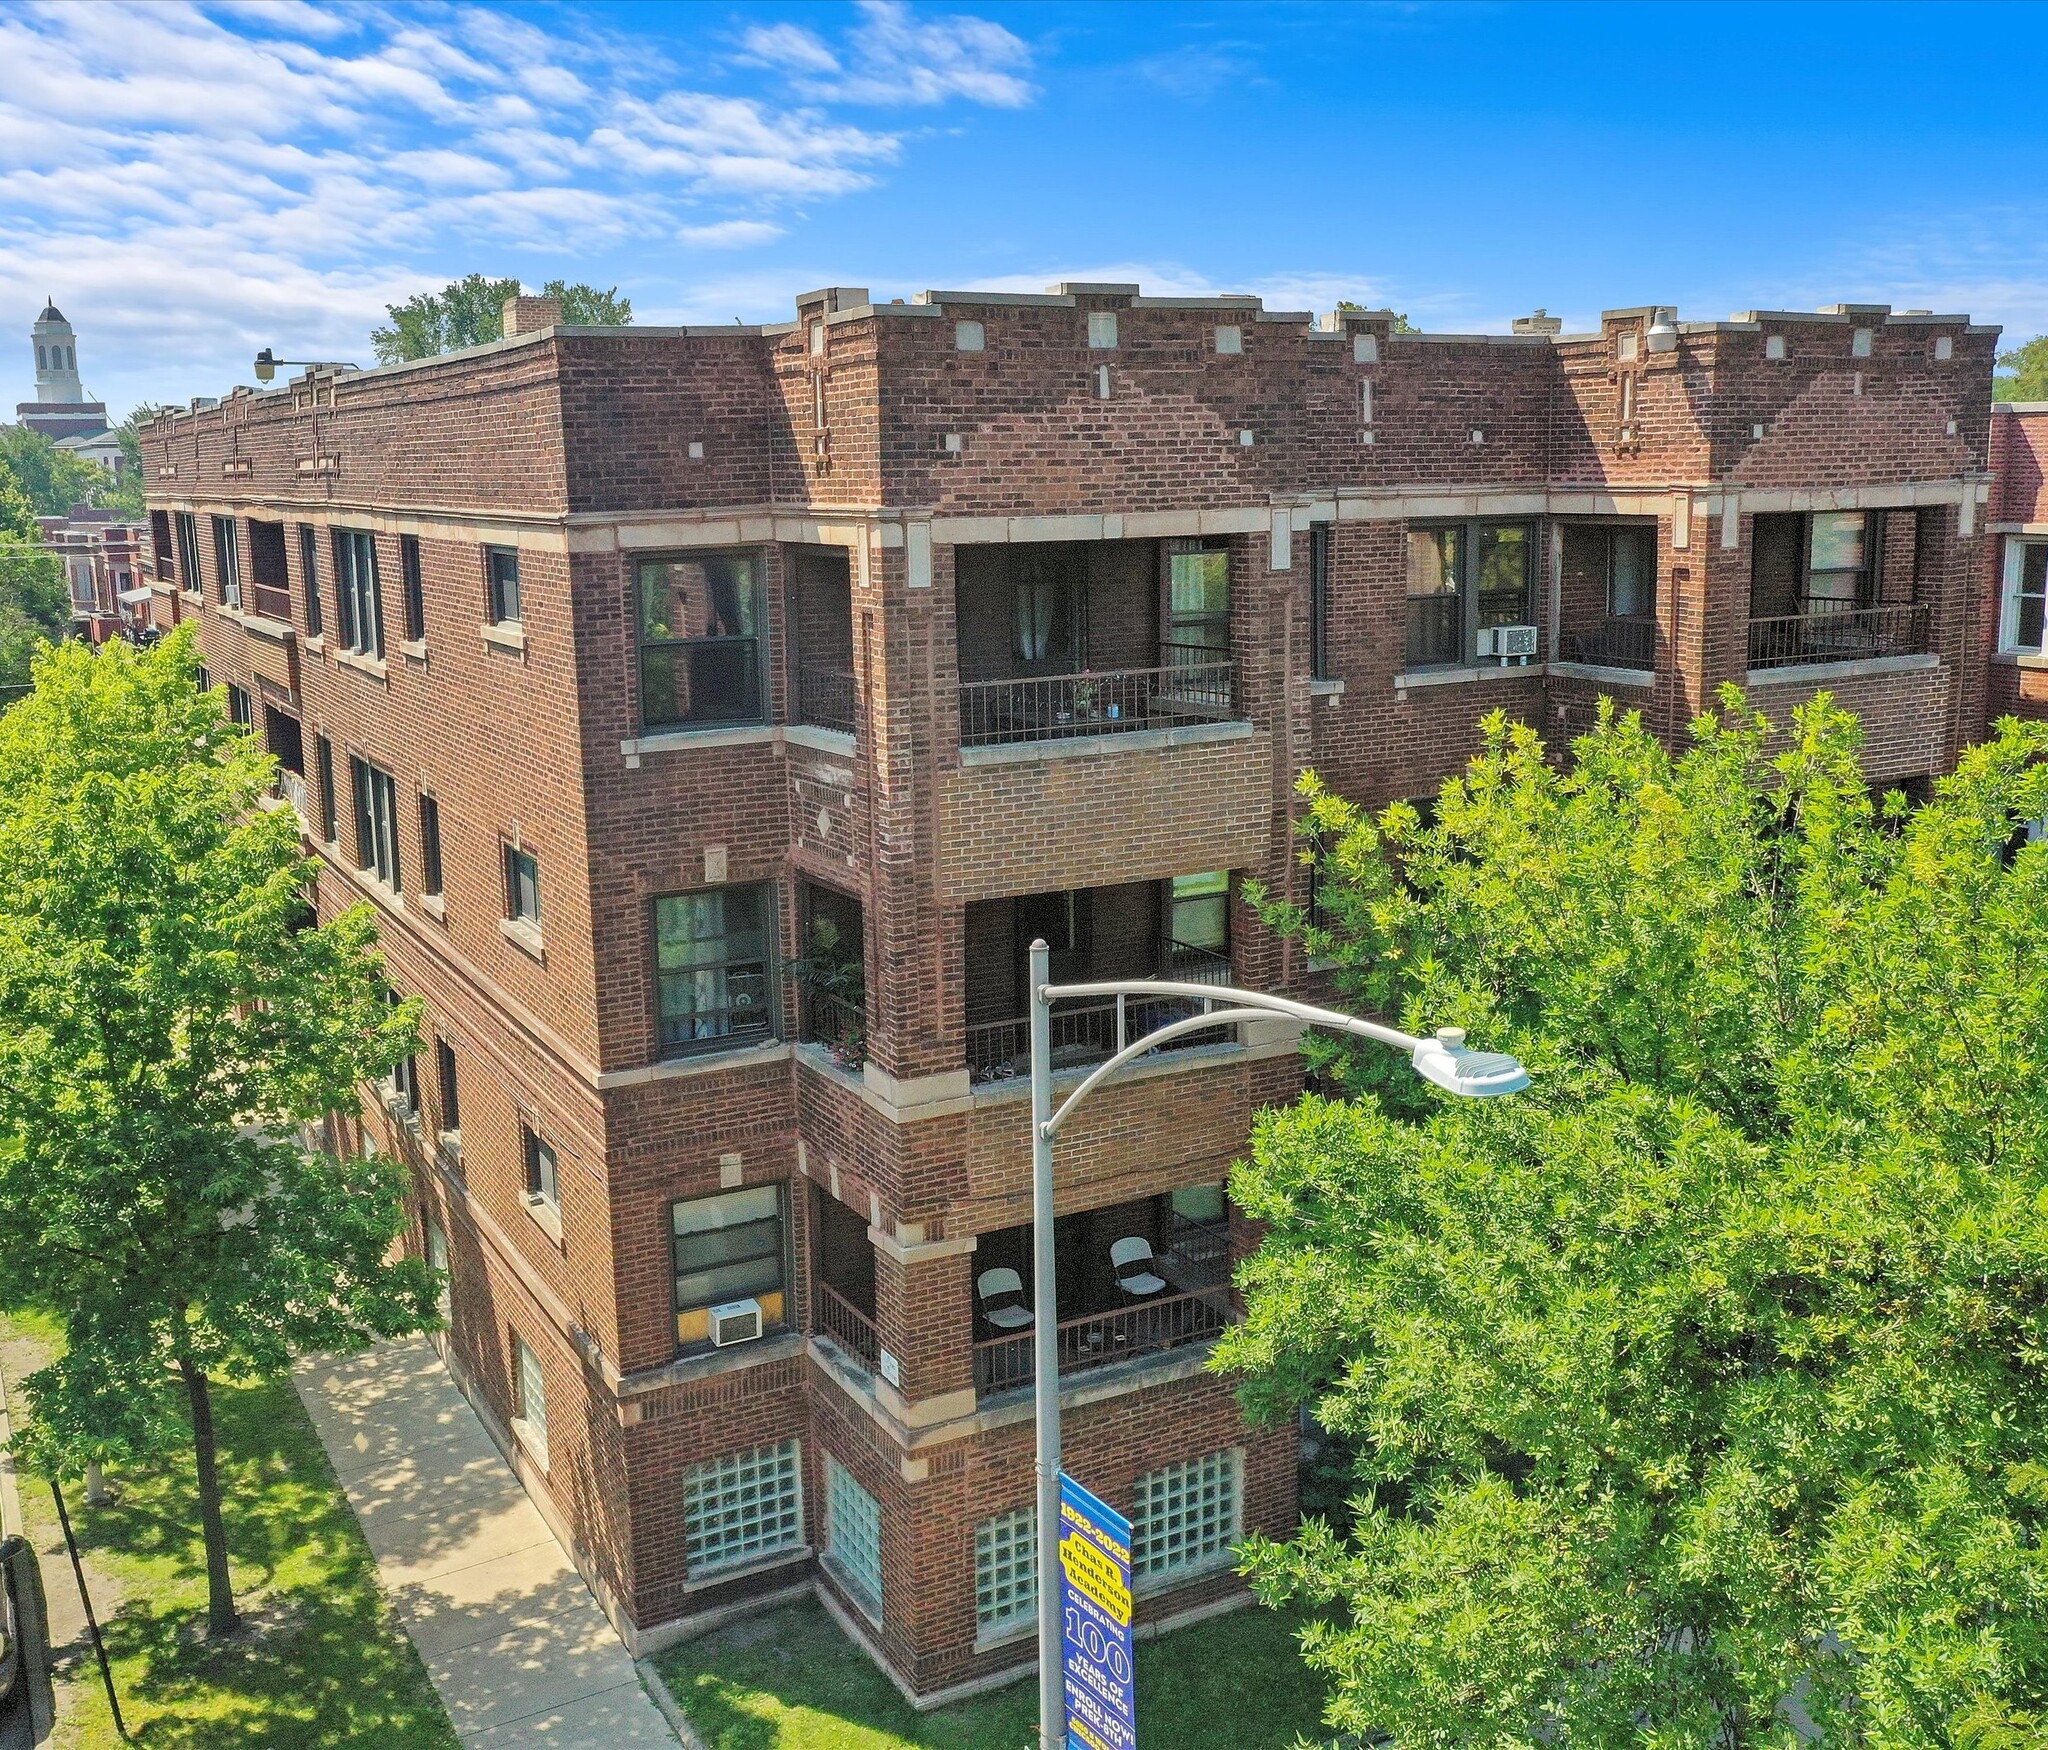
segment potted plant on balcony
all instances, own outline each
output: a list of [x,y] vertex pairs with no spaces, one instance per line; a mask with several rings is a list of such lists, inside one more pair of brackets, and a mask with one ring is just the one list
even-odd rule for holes
[[841,1066],[858,1071],[865,1061],[865,973],[859,943],[847,943],[835,921],[823,916],[812,919],[810,953],[790,963],[790,973],[804,995],[810,1022],[807,1033],[828,1047]]

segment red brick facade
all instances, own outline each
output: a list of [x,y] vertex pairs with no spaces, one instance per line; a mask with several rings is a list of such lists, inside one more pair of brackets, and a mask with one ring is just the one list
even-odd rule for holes
[[[1304,895],[1289,836],[1302,768],[1373,804],[1429,792],[1467,758],[1494,707],[1564,736],[1611,692],[1672,740],[1734,680],[1776,716],[1825,687],[1864,714],[1871,770],[1901,780],[1940,772],[2029,671],[1986,663],[1997,611],[1993,524],[2043,522],[2038,467],[2021,508],[2002,472],[2028,427],[1988,413],[1995,330],[1869,306],[1682,325],[1655,309],[1609,312],[1596,335],[1396,336],[1386,312],[1310,317],[1090,285],[1037,297],[955,292],[884,305],[848,289],[809,294],[778,328],[541,330],[437,361],[302,380],[159,421],[147,435],[159,623],[196,616],[213,676],[247,688],[322,857],[321,908],[375,904],[395,985],[427,1003],[417,1114],[380,1103],[366,1130],[414,1164],[420,1229],[446,1235],[453,1277],[448,1355],[570,1540],[613,1616],[645,1646],[732,1603],[815,1582],[906,1688],[926,1698],[1019,1666],[1030,1638],[977,1628],[977,1527],[1030,1500],[1030,1412],[975,1277],[1018,1255],[1030,1180],[1012,948],[1048,929],[1074,969],[1223,967],[1238,984],[1302,990],[1309,970],[1235,898],[1244,877]],[[1296,1516],[1292,1434],[1249,1430],[1197,1341],[1162,1347],[1143,1295],[1120,1305],[1102,1253],[1122,1223],[1151,1232],[1195,1338],[1228,1308],[1228,1285],[1193,1269],[1205,1233],[1241,1250],[1246,1227],[1197,1219],[1259,1108],[1300,1085],[1290,1040],[1245,1036],[1163,1053],[1096,1098],[1060,1140],[1062,1310],[1075,1305],[1068,1466],[1125,1509],[1146,1472],[1231,1452],[1238,1528],[1286,1533]],[[687,1004],[743,980],[656,975],[656,901],[759,884],[772,898],[775,959],[802,957],[805,905],[858,903],[866,993],[863,1049],[832,1051],[792,976],[766,975],[767,1028],[726,1036]],[[782,1329],[726,1349],[681,1336],[670,1207],[771,1183],[783,1187]],[[690,1482],[708,1463],[791,1439],[800,1443],[801,1523],[756,1565],[692,1572]],[[642,561],[750,555],[756,584],[704,585],[718,626],[682,655],[693,695],[745,698],[707,726],[650,722],[674,671],[640,649]],[[285,573],[257,612],[224,604],[208,518],[283,525]],[[345,649],[336,530],[370,532],[382,597],[383,655]],[[351,760],[392,777],[400,882],[378,881],[352,824]],[[882,1599],[863,1602],[828,1501],[849,1477],[876,1509]],[[1155,1621],[1235,1592],[1227,1566],[1193,1561],[1143,1600]],[[489,625],[489,547],[518,552],[518,620]],[[538,924],[508,917],[511,851],[538,861]],[[519,1393],[516,1338],[541,1368],[547,1439]],[[1072,1080],[1114,1021],[1079,1017],[1067,1036]],[[438,813],[442,888],[425,886],[422,798]],[[1185,882],[1228,871],[1228,931]],[[1527,626],[1531,657],[1479,655],[1494,626]],[[1453,554],[1455,588],[1410,602],[1433,555]],[[458,1067],[460,1128],[444,1121],[437,1041]],[[317,748],[332,748],[339,824],[329,843]],[[528,1192],[534,1143],[553,1155],[553,1197]],[[193,516],[200,576],[179,558],[178,515]],[[1763,613],[1765,577],[1796,611]]]

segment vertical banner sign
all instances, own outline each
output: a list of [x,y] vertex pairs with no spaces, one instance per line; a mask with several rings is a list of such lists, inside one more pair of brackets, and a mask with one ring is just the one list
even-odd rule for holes
[[1068,1750],[1136,1750],[1130,1571],[1131,1523],[1063,1472],[1058,1550],[1062,1574],[1063,1669]]

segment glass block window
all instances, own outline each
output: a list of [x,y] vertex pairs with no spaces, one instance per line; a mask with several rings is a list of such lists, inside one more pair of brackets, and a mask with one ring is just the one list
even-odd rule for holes
[[802,1545],[803,1533],[799,1441],[792,1439],[725,1456],[695,1467],[686,1478],[684,1494],[687,1568],[693,1578],[728,1568],[744,1566]]
[[880,1617],[882,1605],[881,1525],[879,1504],[837,1459],[826,1456],[827,1495],[826,1554],[837,1577],[872,1616]]
[[1035,1508],[1023,1507],[983,1522],[976,1529],[975,1559],[977,1628],[985,1635],[1028,1624],[1035,1614],[1037,1601],[1037,1545]]
[[1224,1450],[1162,1468],[1138,1478],[1132,1519],[1132,1568],[1134,1580],[1151,1579],[1222,1565],[1239,1536],[1239,1454],[1234,1450]]
[[534,1452],[543,1468],[548,1466],[548,1425],[544,1376],[537,1355],[524,1341],[515,1337],[514,1342],[518,1396],[518,1416],[523,1425],[526,1446]]

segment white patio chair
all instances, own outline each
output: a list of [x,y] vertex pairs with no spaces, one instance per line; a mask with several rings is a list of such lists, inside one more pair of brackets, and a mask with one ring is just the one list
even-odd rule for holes
[[998,1330],[1013,1331],[1031,1326],[1034,1322],[1033,1310],[1024,1300],[1020,1274],[1011,1268],[994,1268],[981,1273],[976,1284],[983,1317]]
[[1153,1270],[1154,1254],[1149,1242],[1142,1237],[1130,1236],[1114,1242],[1109,1252],[1119,1288],[1127,1295],[1135,1299],[1146,1298],[1164,1292],[1167,1282]]

